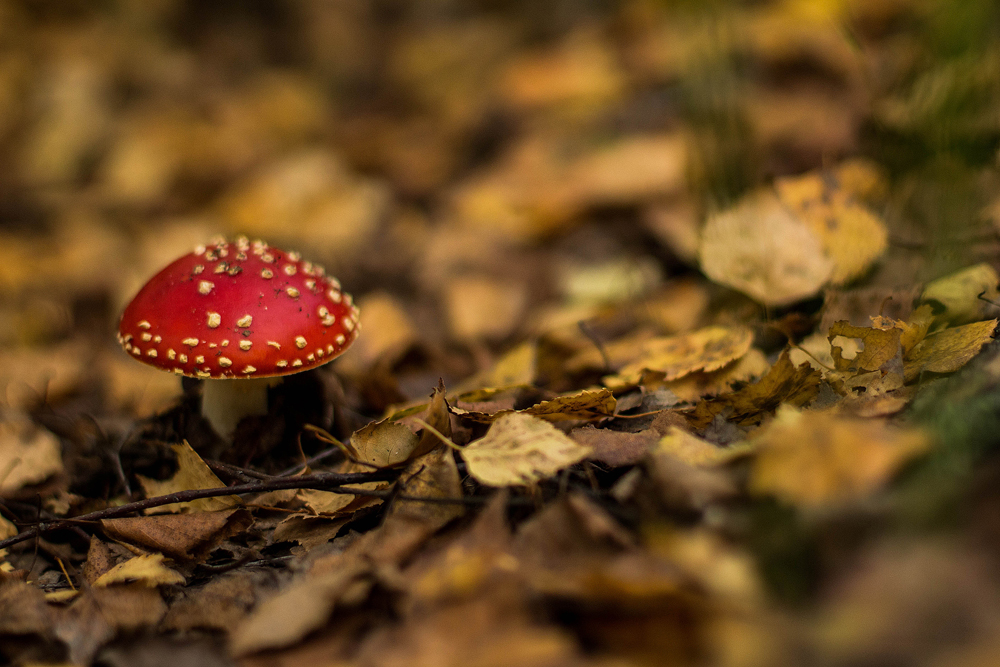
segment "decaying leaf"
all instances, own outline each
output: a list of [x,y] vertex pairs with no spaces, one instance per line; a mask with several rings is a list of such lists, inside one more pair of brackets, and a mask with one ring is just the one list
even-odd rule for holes
[[[187,442],[170,445],[177,457],[178,468],[174,476],[166,480],[157,480],[138,475],[139,480],[147,497],[170,494],[175,492],[198,489],[221,488],[225,486]],[[150,509],[146,513],[151,514],[185,512],[210,512],[228,509],[241,503],[237,496],[221,496],[196,500],[184,503],[175,503]]]
[[[886,330],[867,327],[855,327],[844,321],[839,321],[830,329],[828,337],[830,341],[834,366],[839,371],[848,371],[857,372],[877,370],[896,356],[901,353],[900,342],[902,331],[896,328]],[[864,346],[853,359],[844,359],[842,346],[833,345],[837,336],[860,339]]]
[[571,439],[546,421],[531,415],[519,413],[507,413],[498,418],[484,437],[470,443],[460,451],[471,475],[482,483],[492,486],[510,486],[530,484],[555,474],[561,469],[581,461],[591,453],[590,448]]
[[821,240],[813,230],[799,220],[771,192],[757,192],[745,198],[733,208],[709,217],[703,229],[699,257],[702,269],[711,280],[738,290],[767,305],[776,306],[787,305],[816,294],[833,276],[835,264],[826,254]]
[[117,565],[102,575],[92,585],[96,587],[104,587],[131,582],[137,582],[149,587],[155,587],[161,585],[182,584],[186,581],[180,573],[164,565],[164,555],[157,553],[153,553],[132,558]]
[[689,415],[689,422],[698,429],[709,425],[717,415],[725,415],[728,421],[743,425],[756,424],[784,403],[798,407],[808,404],[818,393],[821,374],[806,363],[795,366],[791,361],[786,350],[761,380],[732,393],[701,401]]
[[907,461],[927,450],[930,444],[929,436],[918,430],[896,428],[879,419],[866,420],[837,416],[829,413],[797,410],[786,406],[779,410],[776,418],[755,435],[753,442],[758,449],[751,476],[751,489],[757,493],[774,495],[788,502],[806,507],[818,507],[825,504],[846,502],[859,499],[878,489]]

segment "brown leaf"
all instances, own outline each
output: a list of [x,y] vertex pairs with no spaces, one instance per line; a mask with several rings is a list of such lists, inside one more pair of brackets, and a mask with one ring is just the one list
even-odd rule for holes
[[725,327],[711,326],[691,333],[649,340],[643,343],[635,360],[622,368],[614,381],[614,386],[637,383],[644,371],[655,372],[662,383],[675,380],[696,371],[709,372],[718,370],[747,353],[751,346],[753,338],[752,332],[744,326]]
[[616,467],[635,464],[642,460],[651,446],[659,439],[659,435],[656,431],[651,429],[637,433],[610,430],[605,428],[598,429],[590,425],[581,428],[577,428],[570,432],[570,438],[593,450],[588,458]]
[[[831,328],[828,336],[831,346],[835,368],[839,371],[861,372],[878,370],[897,355],[901,353],[900,340],[902,331],[896,328],[885,330],[874,328],[854,326],[845,321],[838,321]],[[865,347],[852,359],[844,359],[843,348],[833,344],[837,336],[860,339]]]
[[217,544],[227,537],[239,533],[253,522],[248,511],[231,509],[215,512],[202,512],[194,514],[170,515],[130,518],[106,519],[101,521],[102,530],[112,538],[137,545],[150,550],[161,552],[179,560],[200,560]]
[[[157,480],[137,475],[147,497],[170,494],[181,491],[200,489],[221,488],[225,486],[186,441],[171,446],[177,457],[178,468],[174,476],[166,480]],[[147,514],[154,514],[184,512],[210,512],[229,509],[242,503],[237,496],[221,496],[165,505],[147,510]]]
[[560,396],[550,400],[541,402],[519,412],[535,416],[550,422],[582,420],[595,420],[609,417],[614,415],[616,403],[611,391],[604,389],[598,390],[586,390],[571,394]]

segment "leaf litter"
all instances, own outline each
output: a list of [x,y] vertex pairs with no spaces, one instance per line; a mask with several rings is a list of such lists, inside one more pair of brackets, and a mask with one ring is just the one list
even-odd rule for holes
[[[990,3],[885,1],[581,5],[545,18],[524,5],[385,9],[313,1],[205,10],[168,0],[148,6],[39,8],[17,1],[0,7],[0,137],[7,166],[0,187],[0,659],[15,664],[161,664],[163,654],[193,665],[757,665],[988,664],[999,644],[996,324],[1000,312],[995,109],[1000,101]],[[216,234],[258,236],[322,264],[356,295],[365,331],[343,358],[269,389],[269,413],[245,419],[230,444],[218,438],[199,416],[200,383],[155,374],[125,357],[108,335],[123,305],[150,273]]]

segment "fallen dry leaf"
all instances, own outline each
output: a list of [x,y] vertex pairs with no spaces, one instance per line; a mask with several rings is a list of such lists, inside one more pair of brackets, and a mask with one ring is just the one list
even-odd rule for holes
[[[138,475],[139,480],[147,497],[159,496],[186,490],[220,488],[225,486],[186,441],[180,444],[170,445],[177,457],[178,468],[174,476],[166,480],[157,480]],[[173,513],[189,511],[194,512],[210,512],[228,509],[240,504],[240,499],[235,496],[221,496],[196,500],[188,502],[165,505],[147,510],[147,514]]]
[[163,565],[164,555],[156,553],[133,557],[121,563],[106,572],[94,581],[92,585],[96,587],[106,587],[119,584],[135,582],[151,588],[162,585],[183,584],[186,579],[177,571]]
[[[920,300],[935,307],[937,321],[953,324],[961,324],[976,320],[983,319],[990,305],[987,301],[983,301],[980,297],[996,303],[1000,300],[1000,292],[996,289],[1000,283],[1000,276],[990,264],[982,263],[958,271],[933,281],[924,288]],[[938,312],[943,306],[943,312]]]
[[758,192],[744,198],[733,208],[710,216],[704,225],[699,253],[701,268],[711,280],[743,292],[762,303],[773,306],[787,305],[816,294],[832,277],[835,265],[825,252],[821,239],[806,225],[799,220],[771,192]]
[[467,465],[470,475],[482,483],[492,486],[513,486],[530,484],[555,474],[561,469],[581,461],[591,453],[591,448],[574,441],[546,421],[531,415],[519,413],[509,413],[500,416],[492,425],[486,436],[472,442],[461,450],[461,454]]
[[671,427],[667,434],[661,437],[650,450],[654,455],[663,454],[669,454],[689,465],[699,467],[710,467],[726,463],[736,458],[747,455],[753,451],[752,446],[745,444],[726,447],[721,447],[696,436],[682,429],[675,427]]
[[[857,373],[864,371],[873,371],[877,370],[901,353],[900,341],[902,330],[895,328],[886,330],[867,327],[855,327],[844,321],[839,321],[830,328],[828,336],[830,342],[834,366],[839,371],[849,371]],[[838,336],[861,339],[863,347],[853,359],[843,358],[843,347],[833,344]]]
[[956,371],[977,355],[985,344],[991,340],[998,321],[994,319],[945,329],[926,337],[913,347],[904,364],[905,377],[907,381],[913,380],[922,372],[950,373]]
[[651,339],[643,343],[635,361],[623,367],[618,374],[609,380],[614,387],[638,383],[644,372],[654,373],[657,380],[663,382],[673,381],[696,371],[707,372],[715,371],[746,354],[750,349],[754,336],[748,328],[740,326],[729,327],[711,326],[691,333],[668,337]]
[[177,560],[184,561],[201,559],[217,544],[227,537],[243,531],[253,522],[247,510],[228,509],[219,511],[172,515],[161,515],[131,518],[103,519],[100,525],[107,535],[115,539],[165,554]]
[[787,502],[810,508],[858,500],[870,494],[886,483],[902,464],[927,450],[930,445],[930,438],[920,430],[895,428],[882,420],[849,418],[821,412],[801,411],[789,406],[780,408],[775,419],[760,430],[753,438],[757,453],[752,469],[750,487],[755,493],[774,495]]
[[6,410],[0,417],[0,495],[14,495],[24,487],[41,483],[62,472],[63,466],[59,439],[49,431],[34,424],[27,416]]
[[552,422],[586,420],[598,420],[615,415],[616,401],[610,390],[604,389],[598,390],[586,390],[562,396],[535,404],[521,412]]

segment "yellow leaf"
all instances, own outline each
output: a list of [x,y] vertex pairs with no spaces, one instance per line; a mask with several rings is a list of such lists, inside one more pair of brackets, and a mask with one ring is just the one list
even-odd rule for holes
[[772,192],[756,192],[745,198],[733,208],[710,217],[703,228],[699,256],[702,271],[713,281],[736,289],[767,305],[778,306],[787,305],[814,295],[828,282],[835,268],[834,262],[828,257],[817,234],[793,215]]
[[520,412],[536,416],[550,422],[576,420],[594,420],[613,416],[617,403],[610,390],[606,389],[587,390],[541,402]]
[[914,347],[904,365],[904,376],[907,381],[914,379],[922,372],[927,371],[939,373],[947,373],[956,371],[978,354],[984,344],[990,341],[998,320],[994,319],[946,329],[926,337]]
[[63,469],[59,439],[49,431],[37,426],[25,415],[11,411],[0,418],[0,494],[12,494],[27,486],[42,483],[54,475],[61,473]]
[[590,454],[591,448],[574,441],[549,423],[539,418],[524,413],[507,413],[498,418],[484,437],[470,443],[461,452],[470,474],[479,482],[492,486],[528,485],[551,476],[561,469],[581,461]]
[[753,441],[758,450],[751,473],[750,488],[757,493],[774,495],[790,503],[811,507],[860,499],[878,489],[908,460],[926,450],[930,443],[922,431],[892,428],[884,420],[847,418],[823,412],[801,411],[788,407],[782,407],[774,420],[759,431]]
[[[181,491],[199,489],[220,488],[225,486],[186,441],[181,444],[175,444],[170,447],[177,454],[178,471],[168,480],[156,480],[137,475],[140,483],[147,497],[164,495]],[[227,509],[240,504],[240,499],[236,496],[222,496],[211,498],[206,498],[183,503],[175,503],[147,510],[148,514],[171,513],[188,511],[197,512],[207,512]]]
[[921,301],[937,306],[936,311],[943,305],[944,312],[938,312],[937,319],[942,322],[959,324],[981,319],[990,305],[978,297],[981,293],[984,298],[995,302],[1000,297],[997,288],[1000,278],[997,273],[989,264],[981,263],[938,279],[928,284],[921,296]]
[[665,382],[675,380],[696,371],[710,372],[718,370],[747,353],[754,337],[748,328],[740,326],[729,327],[711,326],[686,334],[652,339],[643,343],[637,360],[623,367],[616,378],[611,379],[617,384],[638,384],[643,372],[650,371],[662,375],[659,380]]
[[701,467],[709,467],[725,463],[733,459],[751,452],[751,446],[744,444],[736,445],[732,447],[721,447],[696,436],[682,429],[675,427],[670,427],[669,431],[649,450],[654,454],[669,454],[692,466]]
[[774,184],[780,199],[821,239],[825,252],[833,261],[835,266],[830,277],[832,283],[841,284],[861,275],[881,256],[888,246],[888,232],[883,222],[846,192],[834,175],[813,172],[797,177],[780,179]]
[[116,584],[136,581],[150,587],[161,585],[182,584],[186,581],[180,573],[163,565],[164,556],[158,553],[154,553],[132,558],[119,564],[98,578],[93,585],[97,587],[105,587]]
[[[901,330],[896,328],[886,330],[874,328],[853,326],[847,320],[839,320],[831,326],[828,336],[835,368],[839,371],[853,371],[857,372],[877,370],[901,352],[900,344]],[[865,347],[852,359],[843,358],[843,348],[833,344],[837,336],[860,339]]]

